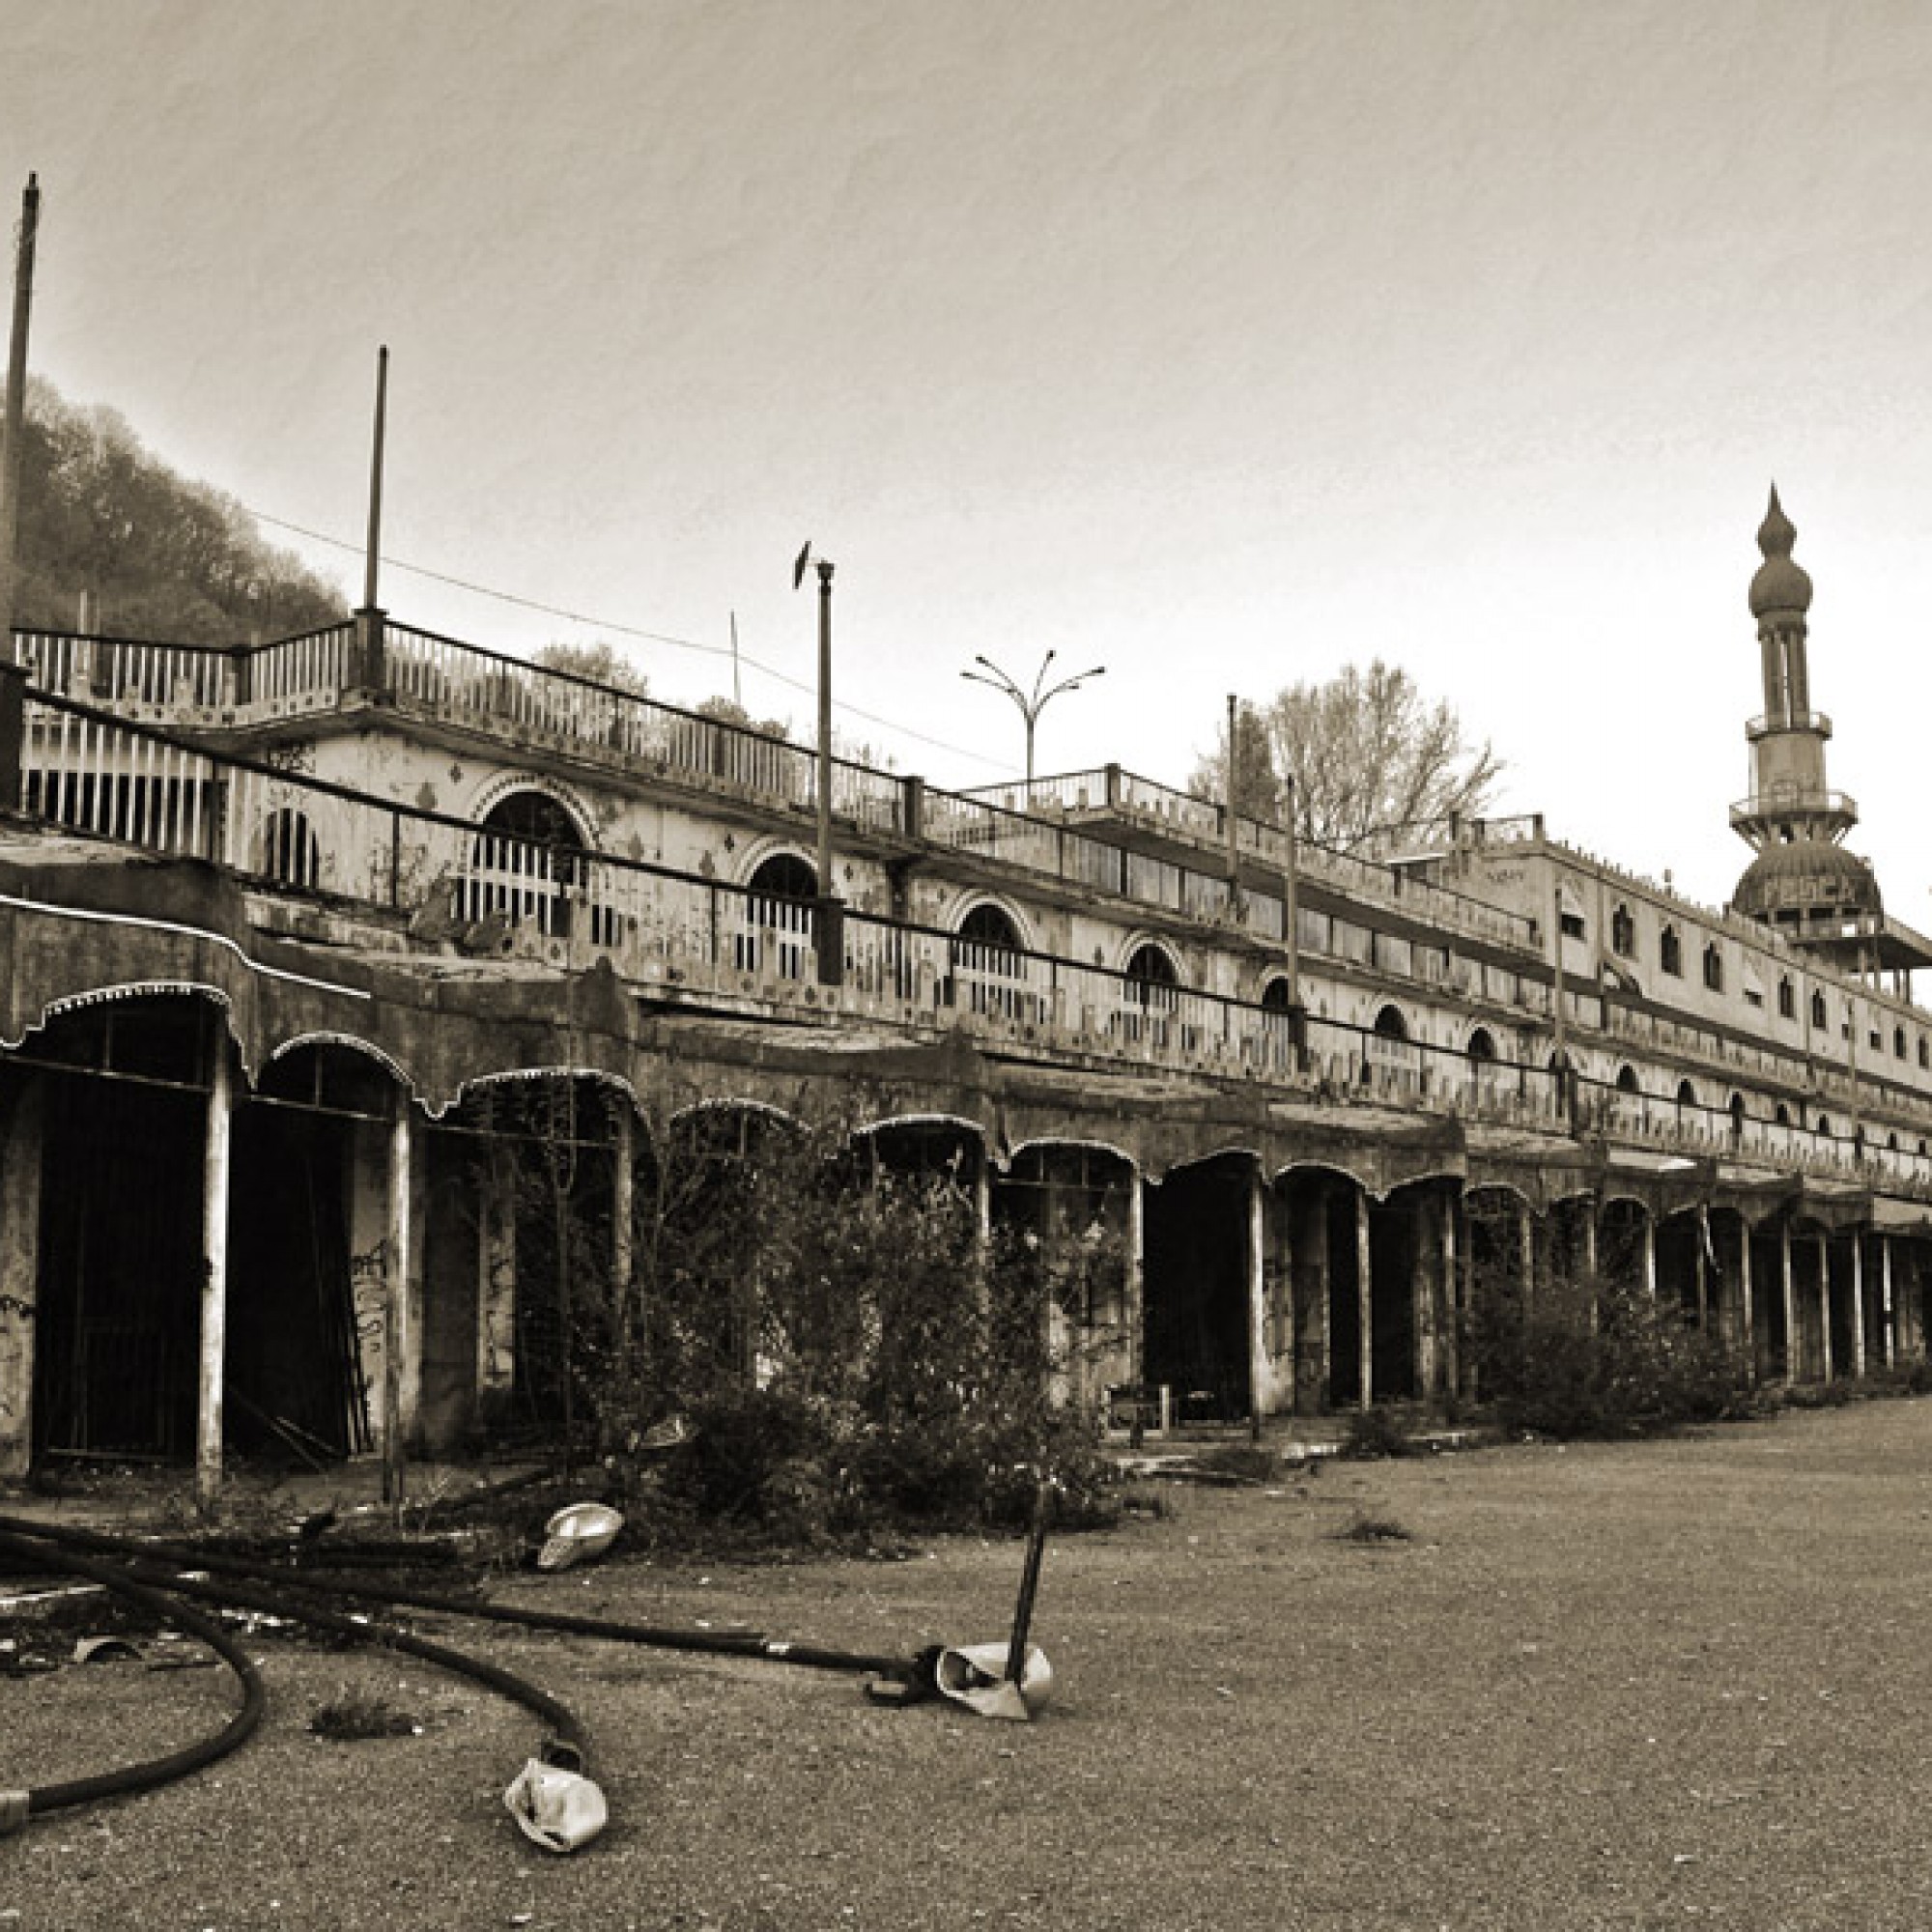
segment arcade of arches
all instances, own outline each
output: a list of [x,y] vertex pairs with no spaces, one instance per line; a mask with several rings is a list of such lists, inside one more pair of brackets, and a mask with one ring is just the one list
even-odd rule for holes
[[[559,1366],[576,1242],[605,1243],[614,1278],[625,1281],[639,1181],[649,1176],[655,1133],[702,1131],[742,1153],[782,1115],[724,1095],[668,1123],[646,1123],[624,1087],[605,1078],[539,1070],[477,1083],[441,1118],[424,1114],[394,1068],[350,1040],[298,1043],[246,1075],[218,1008],[193,995],[151,994],[69,1007],[0,1063],[0,1474],[77,1454],[192,1462],[218,1474],[223,1453],[291,1456],[318,1464],[393,1440],[448,1449],[495,1419],[557,1428],[571,1382]],[[1533,1202],[1515,1186],[1440,1172],[1373,1191],[1342,1166],[1305,1161],[1266,1174],[1252,1151],[1218,1148],[1153,1177],[1098,1140],[1034,1140],[999,1162],[971,1120],[896,1117],[863,1134],[870,1161],[947,1178],[981,1226],[1105,1236],[1121,1265],[1056,1315],[1079,1395],[1140,1386],[1182,1417],[1230,1418],[1477,1394],[1458,1338],[1486,1287],[1588,1274],[1645,1288],[1738,1346],[1765,1381],[1852,1378],[1922,1352],[1932,1239],[1851,1217],[1813,1218],[1803,1202],[1675,1198],[1608,1189]],[[731,1349],[732,1309],[719,1309],[718,1347]]]

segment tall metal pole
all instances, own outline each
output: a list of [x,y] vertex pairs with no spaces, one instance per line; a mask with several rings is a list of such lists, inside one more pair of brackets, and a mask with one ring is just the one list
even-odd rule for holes
[[1238,895],[1238,853],[1236,763],[1238,741],[1238,715],[1236,695],[1228,695],[1228,734],[1227,778],[1224,789],[1227,821],[1226,832],[1228,874],[1232,900]]
[[816,562],[819,586],[818,670],[818,776],[816,866],[820,899],[829,899],[836,895],[832,871],[831,829],[832,819],[832,594],[834,563],[821,557]]
[[35,174],[30,174],[24,193],[17,242],[14,290],[7,381],[4,455],[0,455],[0,633],[9,662],[14,660],[13,631],[14,611],[15,565],[24,438],[24,408],[32,286],[40,194]]
[[363,607],[371,611],[378,608],[378,582],[388,352],[385,345],[379,348],[377,389],[374,425]]

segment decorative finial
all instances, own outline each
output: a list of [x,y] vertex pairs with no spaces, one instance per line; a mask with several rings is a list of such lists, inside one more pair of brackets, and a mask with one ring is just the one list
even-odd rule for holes
[[1761,618],[1773,611],[1802,614],[1808,610],[1813,589],[1807,574],[1791,559],[1797,531],[1782,509],[1775,482],[1771,489],[1767,513],[1757,534],[1757,543],[1765,560],[1752,579],[1748,600],[1753,615]]

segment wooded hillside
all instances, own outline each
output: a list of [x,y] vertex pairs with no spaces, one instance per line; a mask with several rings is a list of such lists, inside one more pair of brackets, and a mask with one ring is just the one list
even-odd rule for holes
[[110,408],[71,406],[50,384],[35,380],[28,384],[14,611],[16,627],[77,630],[83,590],[93,593],[91,627],[98,634],[159,640],[222,644],[243,643],[257,631],[268,637],[290,635],[337,620],[347,611],[347,598],[290,554],[265,544],[251,517],[232,497],[206,484],[183,478],[147,451],[126,420]]

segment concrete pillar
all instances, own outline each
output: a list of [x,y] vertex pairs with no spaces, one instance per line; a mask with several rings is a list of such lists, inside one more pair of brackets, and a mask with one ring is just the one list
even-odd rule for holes
[[1796,1382],[1799,1364],[1800,1345],[1794,1284],[1791,1230],[1787,1221],[1779,1229],[1781,1289],[1785,1342],[1784,1347],[1783,1381],[1787,1386]]
[[202,1513],[213,1510],[222,1479],[223,1416],[233,1095],[231,1056],[225,1031],[214,1035],[211,1086],[206,1108],[202,1253],[203,1263],[198,1370],[195,1498]]
[[1439,1247],[1442,1317],[1439,1337],[1439,1389],[1453,1395],[1462,1394],[1461,1339],[1462,1320],[1461,1230],[1462,1207],[1458,1190],[1446,1188],[1440,1198]]
[[1852,1374],[1855,1379],[1863,1379],[1867,1371],[1867,1353],[1864,1321],[1864,1294],[1862,1255],[1863,1237],[1861,1232],[1854,1231],[1852,1237],[1851,1310],[1852,1343]]
[[1582,1204],[1582,1264],[1585,1274],[1593,1279],[1599,1272],[1599,1203],[1593,1195]]
[[1415,1232],[1409,1291],[1412,1342],[1412,1381],[1418,1397],[1427,1400],[1435,1394],[1440,1324],[1439,1307],[1444,1290],[1441,1249],[1444,1236],[1442,1216],[1427,1192],[1416,1193],[1410,1210]]
[[1327,1181],[1319,1179],[1295,1192],[1291,1224],[1292,1258],[1291,1285],[1295,1413],[1319,1413],[1329,1400],[1332,1386],[1329,1338],[1330,1262]]
[[1526,1310],[1533,1299],[1535,1289],[1535,1257],[1536,1249],[1534,1214],[1526,1201],[1520,1204],[1518,1228],[1521,1293],[1522,1303]]
[[1645,1293],[1654,1302],[1658,1293],[1658,1266],[1656,1226],[1654,1218],[1646,1207],[1642,1228],[1642,1274]]
[[421,1385],[421,1322],[413,1288],[420,1275],[413,1264],[413,1141],[412,1109],[406,1095],[399,1094],[388,1139],[385,1250],[386,1267],[384,1429],[382,1435],[385,1500],[401,1501],[403,1461],[418,1431]]
[[1373,1403],[1373,1285],[1370,1202],[1367,1190],[1357,1185],[1355,1194],[1357,1268],[1358,1382],[1357,1407],[1368,1409]]
[[1145,1182],[1138,1167],[1131,1167],[1128,1186],[1123,1287],[1132,1384],[1141,1396],[1136,1402],[1130,1433],[1130,1440],[1137,1446],[1142,1436],[1144,1408],[1150,1392],[1145,1388]]
[[1755,1383],[1759,1371],[1757,1359],[1751,1233],[1749,1224],[1740,1216],[1739,1223],[1740,1263],[1739,1273],[1739,1319],[1741,1326],[1741,1347],[1750,1379]]
[[1694,1276],[1698,1327],[1705,1332],[1710,1332],[1711,1300],[1709,1229],[1704,1208],[1700,1205],[1697,1210],[1697,1239],[1694,1250]]
[[1901,1355],[1898,1322],[1898,1311],[1893,1290],[1891,1242],[1889,1236],[1880,1235],[1878,1238],[1881,1304],[1886,1346],[1888,1366],[1895,1367]]
[[974,1182],[974,1207],[976,1235],[982,1248],[990,1244],[992,1230],[992,1172],[990,1155],[982,1141],[980,1145],[980,1157]]
[[43,1083],[33,1074],[16,1085],[10,1115],[0,1115],[0,1479],[21,1479],[30,1472],[33,1441],[33,1402],[43,1159]]
[[487,1142],[480,1165],[485,1179],[478,1197],[476,1378],[480,1413],[488,1420],[513,1390],[515,1378],[515,1314],[517,1287],[514,1195],[502,1151]]
[[1822,1372],[1822,1379],[1829,1383],[1833,1378],[1833,1357],[1832,1334],[1830,1265],[1828,1238],[1822,1230],[1815,1238],[1819,1285]]
[[634,1374],[637,1315],[634,1282],[634,1193],[635,1118],[628,1096],[620,1094],[612,1098],[611,1303],[618,1347],[618,1373],[628,1378]]
[[1250,1386],[1250,1415],[1258,1435],[1262,1417],[1274,1409],[1273,1366],[1269,1344],[1266,1262],[1266,1181],[1258,1160],[1247,1180],[1247,1234],[1245,1262],[1247,1274],[1247,1329]]

